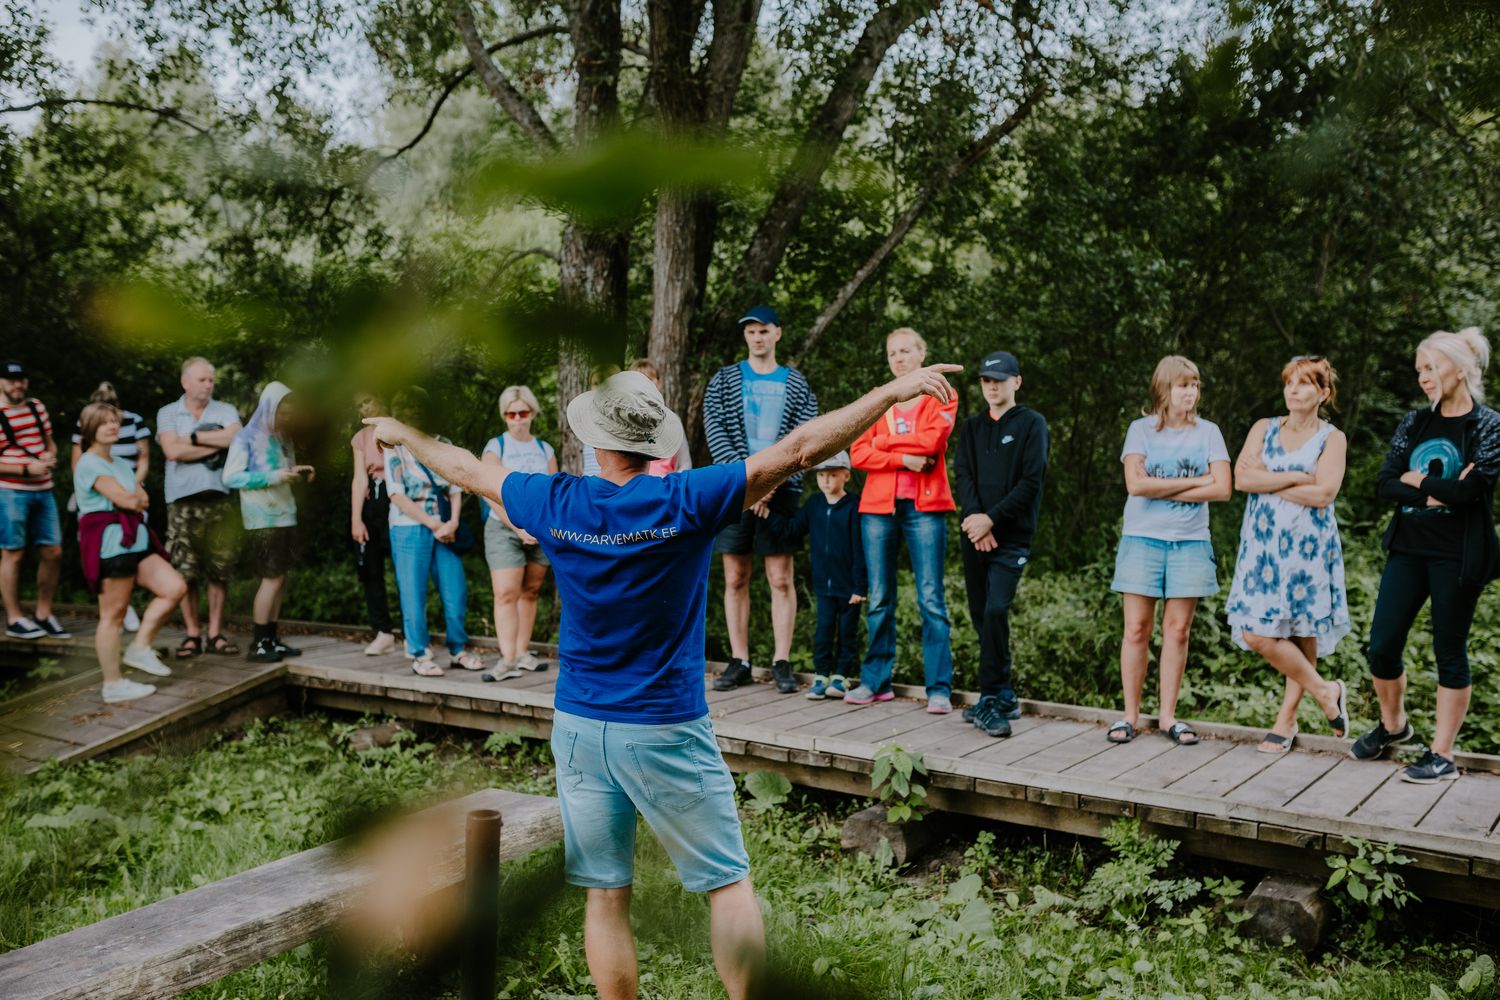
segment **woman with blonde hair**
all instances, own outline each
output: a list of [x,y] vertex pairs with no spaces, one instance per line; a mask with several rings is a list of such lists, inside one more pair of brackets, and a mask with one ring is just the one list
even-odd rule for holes
[[[168,561],[162,545],[143,518],[150,499],[137,481],[133,462],[112,453],[121,429],[121,411],[113,404],[97,402],[86,405],[78,420],[82,453],[74,468],[73,487],[79,513],[78,535],[84,578],[89,589],[98,595],[99,619],[94,644],[104,679],[102,699],[112,704],[152,695],[155,687],[122,677],[121,663],[156,676],[169,676],[171,671],[150,646],[160,627],[185,594],[188,585]],[[120,633],[132,591],[137,581],[155,596],[145,610],[136,636],[122,654]]]
[[1159,361],[1151,380],[1151,403],[1129,427],[1121,457],[1128,496],[1112,588],[1123,595],[1124,628],[1120,658],[1125,716],[1110,727],[1106,738],[1115,743],[1127,743],[1136,736],[1157,603],[1163,601],[1161,650],[1159,660],[1159,728],[1177,745],[1193,745],[1199,740],[1191,725],[1176,718],[1176,704],[1185,667],[1191,625],[1198,600],[1218,592],[1218,584],[1210,534],[1208,502],[1227,500],[1231,492],[1230,459],[1219,427],[1198,416],[1202,379],[1195,363],[1175,354]]
[[[545,670],[547,664],[529,651],[535,621],[539,594],[550,564],[534,536],[512,524],[501,507],[485,503],[484,550],[491,573],[494,601],[494,622],[502,660],[487,677],[502,677],[513,668],[530,671]],[[507,429],[489,441],[483,449],[482,461],[518,472],[553,475],[558,472],[557,456],[551,445],[533,435],[532,428],[541,406],[529,386],[512,384],[499,393],[498,407]]]
[[1395,503],[1395,513],[1382,541],[1389,555],[1380,583],[1369,639],[1368,661],[1380,707],[1380,723],[1354,743],[1349,753],[1357,759],[1372,759],[1415,736],[1405,705],[1406,678],[1402,659],[1407,637],[1419,610],[1431,600],[1432,641],[1437,670],[1436,722],[1430,746],[1418,761],[1403,770],[1401,779],[1418,784],[1458,779],[1453,747],[1469,706],[1473,680],[1465,647],[1483,586],[1500,575],[1500,548],[1492,513],[1496,480],[1500,475],[1500,414],[1484,405],[1483,373],[1489,362],[1490,346],[1477,327],[1454,332],[1439,331],[1424,339],[1416,350],[1416,379],[1429,404],[1406,415],[1397,428],[1377,481],[1378,495]]
[[1268,753],[1288,752],[1296,735],[1297,713],[1304,693],[1316,699],[1336,737],[1347,733],[1347,692],[1343,680],[1326,680],[1317,670],[1318,659],[1330,655],[1351,626],[1345,586],[1341,541],[1333,505],[1345,473],[1347,438],[1323,416],[1336,399],[1337,373],[1322,356],[1298,356],[1286,364],[1281,373],[1287,416],[1258,420],[1249,433],[1235,467],[1235,487],[1249,495],[1241,530],[1241,539],[1226,610],[1234,643],[1256,652],[1286,678],[1283,702],[1276,722],[1256,749]]

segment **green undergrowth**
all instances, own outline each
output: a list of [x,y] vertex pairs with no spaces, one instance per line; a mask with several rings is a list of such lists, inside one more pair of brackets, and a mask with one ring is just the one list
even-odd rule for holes
[[[1178,857],[1176,845],[1142,835],[1132,823],[1117,824],[1106,843],[959,823],[936,858],[911,871],[839,849],[839,826],[861,800],[778,788],[745,791],[744,831],[770,936],[776,1000],[928,997],[1397,998],[1494,1000],[1495,914],[1419,902],[1379,919],[1338,889],[1339,913],[1327,950],[1312,958],[1242,937],[1238,902],[1254,872],[1214,868]],[[1,951],[155,901],[337,837],[385,810],[492,786],[550,794],[551,765],[545,744],[493,738],[426,740],[409,733],[389,747],[358,754],[347,745],[353,725],[315,717],[270,720],[185,757],[140,757],[51,769],[0,785]],[[581,945],[582,893],[561,885],[561,850],[549,848],[507,868],[499,981],[503,997],[556,999],[593,996]],[[455,996],[458,957],[450,950],[371,957],[320,941],[190,993],[195,999]],[[721,997],[709,952],[706,903],[682,890],[658,842],[643,829],[638,839],[635,914],[645,999]]]

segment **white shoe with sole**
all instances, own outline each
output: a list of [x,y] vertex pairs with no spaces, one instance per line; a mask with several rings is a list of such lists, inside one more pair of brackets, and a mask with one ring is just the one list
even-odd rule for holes
[[378,656],[392,652],[395,648],[395,642],[394,635],[389,632],[379,632],[371,642],[364,648],[364,656]]
[[169,666],[161,661],[155,650],[149,647],[136,645],[132,643],[124,650],[121,659],[123,664],[156,676],[163,677],[171,676],[172,672]]
[[104,702],[113,704],[130,701],[146,697],[156,692],[155,685],[141,683],[126,679],[104,683],[102,691],[102,695]]
[[126,632],[135,633],[140,629],[141,623],[139,616],[132,606],[127,605],[123,627]]

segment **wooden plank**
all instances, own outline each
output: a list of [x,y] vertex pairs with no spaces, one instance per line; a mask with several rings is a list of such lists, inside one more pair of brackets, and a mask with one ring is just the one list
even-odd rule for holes
[[856,711],[834,715],[822,720],[815,719],[800,725],[788,727],[785,731],[793,733],[808,733],[823,737],[835,737],[844,738],[844,734],[875,722],[907,717],[912,712],[917,709],[917,703],[898,700],[864,706],[853,706]]
[[1118,775],[1116,781],[1127,786],[1144,789],[1164,789],[1191,772],[1205,766],[1233,748],[1234,744],[1223,740],[1206,739],[1194,746],[1187,747],[1171,745],[1164,737],[1160,739],[1169,743],[1169,751]]
[[1496,829],[1500,818],[1500,775],[1470,774],[1453,783],[1448,791],[1418,824],[1419,829],[1456,836],[1483,839]]
[[1346,757],[1341,759],[1318,780],[1285,804],[1287,809],[1308,816],[1341,818],[1349,815],[1385,782],[1396,774],[1389,764],[1376,761],[1359,761]]
[[1146,763],[1173,749],[1173,744],[1164,739],[1149,739],[1137,738],[1128,743],[1112,744],[1105,740],[1106,748],[1102,753],[1084,760],[1066,769],[1065,774],[1108,781],[1138,766]]
[[[341,844],[330,844],[294,855],[159,902],[0,956],[0,995],[10,1000],[154,1000],[174,996],[307,942],[328,931],[375,887],[385,860],[347,852]],[[501,840],[501,858],[509,861],[561,840],[561,820],[556,800],[490,789],[427,812],[413,822],[407,837],[422,836],[425,866],[413,876],[414,900],[459,883],[464,871],[464,820],[469,809],[498,808],[505,820]]]
[[1426,785],[1403,782],[1393,770],[1393,777],[1383,784],[1349,816],[1353,820],[1396,829],[1414,829],[1436,803],[1453,785],[1449,783]]
[[1105,737],[1105,731],[1102,727],[1090,726],[1072,738],[1015,761],[1017,766],[1037,771],[1055,773],[1064,771],[1079,763],[1108,752],[1114,748]]
[[1006,739],[994,740],[962,758],[965,763],[996,765],[1006,765],[1046,748],[1066,741],[1086,731],[1097,731],[1095,727],[1089,724],[1057,719],[1047,720],[1022,718],[1013,722],[1013,735]]
[[1315,754],[1304,752],[1288,752],[1278,757],[1270,755],[1272,764],[1243,784],[1229,791],[1225,797],[1233,801],[1275,807],[1283,806],[1336,765],[1340,758],[1325,754]]
[[[1169,785],[1168,789],[1179,794],[1198,795],[1217,798],[1244,783],[1268,767],[1275,760],[1268,755],[1259,753],[1251,746],[1242,744],[1234,746],[1227,752],[1205,763]],[[1184,751],[1194,747],[1182,747]]]
[[925,728],[935,718],[926,714],[925,709],[907,703],[904,710],[891,714],[879,713],[884,717],[869,718],[865,724],[853,728],[841,730],[838,734],[840,738],[856,742],[867,742],[879,747],[895,742],[900,744],[902,735]]

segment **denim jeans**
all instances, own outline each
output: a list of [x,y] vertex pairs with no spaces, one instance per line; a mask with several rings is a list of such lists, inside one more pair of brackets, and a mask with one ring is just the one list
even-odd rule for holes
[[1010,647],[1009,613],[1025,566],[1029,558],[1029,550],[1023,546],[1003,545],[989,552],[980,552],[965,538],[962,551],[970,615],[980,639],[979,688],[981,695],[996,695],[1013,690],[1013,664]]
[[952,666],[949,617],[946,608],[943,585],[946,548],[946,513],[918,512],[912,500],[897,499],[893,515],[863,514],[860,521],[870,584],[867,622],[869,644],[860,672],[860,682],[878,694],[890,690],[896,650],[896,567],[898,546],[904,538],[914,573],[921,619],[925,682],[927,694],[951,694]]
[[854,674],[859,662],[858,657],[860,605],[850,604],[848,598],[817,595],[816,600],[816,622],[813,657],[816,674],[826,677],[837,675],[848,677]]
[[435,580],[443,610],[447,645],[453,656],[463,651],[467,642],[465,623],[467,586],[461,558],[445,545],[439,544],[429,528],[415,526],[390,526],[389,531],[399,596],[407,654],[417,656],[427,650],[430,640],[426,614],[428,581]]

